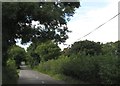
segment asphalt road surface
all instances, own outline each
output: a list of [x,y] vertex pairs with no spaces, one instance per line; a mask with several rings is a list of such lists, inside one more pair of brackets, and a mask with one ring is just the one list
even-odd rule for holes
[[21,71],[20,69],[19,75],[18,84],[65,84],[65,82],[64,81],[56,80],[49,76],[45,74],[35,71],[30,69],[24,65],[25,66],[21,66]]

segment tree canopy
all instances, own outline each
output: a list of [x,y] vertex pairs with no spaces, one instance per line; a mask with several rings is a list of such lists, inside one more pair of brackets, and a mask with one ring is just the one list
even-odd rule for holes
[[60,48],[55,44],[51,41],[47,41],[47,42],[39,44],[35,50],[35,53],[37,53],[41,59],[41,61],[47,61],[51,59],[55,59],[58,58],[59,54],[60,56]]
[[[37,42],[37,41],[41,42],[45,41],[49,39],[49,40],[53,40],[60,43],[65,41],[68,37],[67,32],[69,32],[68,28],[67,27],[67,21],[66,16],[68,17],[73,16],[74,12],[75,12],[75,8],[77,8],[81,5],[80,4],[79,2],[52,2],[48,3],[44,2],[31,2],[33,3],[27,2],[5,2],[3,3],[2,4],[2,25],[3,31],[2,29],[3,36],[2,41],[3,47],[2,45],[3,55],[3,60],[5,60],[6,52],[8,48],[8,46],[10,46],[16,43],[15,39],[20,38],[22,39],[22,43],[26,43],[30,41],[33,42]],[[44,29],[40,27],[36,28],[35,27],[31,27],[32,25],[32,20],[37,21],[38,21],[46,27]],[[7,61],[2,61],[5,62]]]
[[90,55],[94,56],[92,55],[97,55],[103,52],[101,50],[101,46],[100,42],[96,42],[87,40],[83,40],[85,41],[80,41],[76,42],[73,44],[72,45],[70,49],[67,49],[67,51],[69,54],[73,53],[77,53],[75,54],[79,53],[80,54]]
[[12,46],[8,49],[8,54],[10,59],[15,60],[17,68],[18,67],[19,67],[22,61],[26,61],[26,53],[24,49],[18,46],[14,45]]

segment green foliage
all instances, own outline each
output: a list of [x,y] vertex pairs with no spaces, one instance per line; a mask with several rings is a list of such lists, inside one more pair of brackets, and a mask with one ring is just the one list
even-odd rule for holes
[[37,53],[36,54],[35,50],[38,45],[37,43],[32,43],[27,49],[27,64],[31,66],[32,67],[39,64],[41,60],[41,59]]
[[16,67],[17,69],[15,62],[15,60],[13,60],[9,59],[7,62],[7,66],[5,68],[3,65],[2,69],[3,73],[2,71],[2,83],[5,84],[16,84],[18,79],[18,73]]
[[40,43],[37,47],[36,46],[35,53],[38,54],[41,59],[41,61],[47,61],[51,59],[55,59],[58,58],[59,54],[60,56],[60,48],[56,45],[58,44],[54,44],[52,41],[48,41],[44,43]]
[[[8,72],[12,70],[14,71],[14,69],[8,68],[7,65],[8,64],[7,62],[9,58],[15,59],[16,64],[19,66],[20,62],[25,59],[21,57],[24,57],[24,51],[21,49],[17,47],[12,47],[14,48],[9,50],[9,47],[13,46],[16,42],[15,39],[19,38],[22,39],[22,43],[26,43],[30,41],[33,42],[37,43],[38,42],[43,42],[49,39],[49,40],[53,40],[57,43],[65,42],[66,39],[68,39],[68,37],[67,33],[70,32],[67,27],[67,23],[66,16],[68,17],[73,16],[74,12],[75,12],[75,8],[77,8],[81,5],[80,4],[79,2],[58,2],[60,3],[53,2],[49,3],[39,2],[29,3],[31,2],[26,3],[26,2],[19,3],[19,2],[6,2],[2,3],[2,42],[2,62],[4,67],[3,71],[5,71],[8,75],[9,76]],[[37,27],[39,28],[32,27],[31,22],[32,24],[32,20],[38,21],[45,26],[45,28]],[[33,59],[28,54],[27,59]],[[13,78],[15,78],[14,75],[14,73],[10,73]],[[37,54],[33,53],[33,56],[36,57],[35,55]],[[47,55],[49,56],[53,55],[51,54]],[[32,63],[33,62],[28,61],[28,62]],[[5,78],[6,80],[8,79],[6,78]],[[14,65],[13,67],[15,68]],[[48,60],[48,57],[47,58]]]
[[[108,84],[119,83],[119,79],[120,73],[119,73],[120,71],[116,65],[115,64],[116,61],[115,61],[113,57],[110,57],[111,59],[102,58],[102,61],[101,58],[99,56],[95,57],[92,59],[91,58],[87,56],[87,57],[82,58],[84,57],[79,58],[71,59],[67,57],[63,58],[59,58],[58,60],[52,60],[45,62],[41,63],[38,67],[37,65],[37,70],[47,73],[47,72],[55,74],[61,74],[73,77],[73,78],[78,79],[83,81],[87,81],[93,83],[106,83]],[[107,58],[109,58],[108,56]],[[96,63],[97,61],[97,65]]]
[[119,83],[120,79],[120,72],[119,74],[120,70],[118,66],[117,67],[118,61],[118,57],[114,55],[107,55],[101,56],[103,55],[99,56],[98,55],[97,61],[98,59],[99,71],[100,78],[102,82],[103,83],[112,84]]
[[102,55],[94,55],[94,56],[78,54],[73,54],[68,57],[69,56],[65,56],[63,55],[58,58],[59,59],[53,60],[48,60],[50,61],[40,63],[36,68],[38,70],[45,73],[52,74],[52,75],[55,74],[68,76],[74,78],[72,79],[77,79],[84,82],[94,83],[98,83],[101,84],[99,83],[110,84],[115,84],[120,82],[120,72],[119,57],[114,54],[112,55],[108,54],[104,55],[100,54]]
[[[55,42],[65,42],[65,41],[68,37],[67,33],[70,31],[67,28],[67,23],[66,16],[68,17],[73,16],[76,7],[77,9],[80,5],[80,3],[78,2],[58,2],[60,3],[53,2],[49,3],[45,2],[33,2],[35,3],[27,2],[28,3],[24,2],[5,2],[3,3],[2,4],[2,29],[3,27],[2,34],[2,41],[3,47],[2,45],[3,55],[3,62],[5,66],[5,64],[7,59],[6,52],[9,46],[10,46],[16,43],[15,39],[20,38],[22,39],[22,43],[25,43],[30,41],[35,42],[39,41],[39,42],[48,40],[55,40]],[[40,27],[36,28],[31,26],[32,20],[39,21],[40,21],[40,24],[42,24],[46,27],[44,29]],[[60,28],[61,27],[63,28]]]
[[32,58],[27,52],[26,54],[26,65],[31,65],[33,62]]
[[92,41],[84,40],[86,41],[82,41],[74,42],[76,43],[72,44],[71,49],[70,47],[68,51],[67,52],[69,56],[72,52],[74,55],[74,53],[78,54],[76,53],[88,55],[94,56],[92,55],[98,55],[102,53],[101,50],[101,45],[98,41],[97,43]]
[[56,60],[53,59],[45,62],[41,62],[38,66],[35,67],[36,70],[47,73],[54,74],[62,74],[63,72],[63,67],[65,62],[66,64],[67,60],[68,62],[70,58],[69,58],[65,56],[61,56]]
[[19,69],[19,66],[21,62],[22,61],[26,61],[26,53],[24,49],[18,46],[15,45],[11,46],[8,50],[8,54],[10,58],[15,60],[17,66]]
[[96,75],[92,74],[95,70],[95,67],[93,63],[91,58],[88,56],[83,56],[85,57],[79,56],[79,58],[73,57],[70,58],[75,58],[69,61],[70,62],[65,63],[63,69],[64,71],[63,72],[64,74],[72,77],[77,78],[81,80],[85,80],[83,81],[90,80],[92,78],[93,79],[96,77],[94,76]]
[[103,44],[102,45],[102,54],[105,54],[103,55],[107,54],[111,55],[116,54],[117,48],[117,47],[116,43],[110,42],[109,43]]

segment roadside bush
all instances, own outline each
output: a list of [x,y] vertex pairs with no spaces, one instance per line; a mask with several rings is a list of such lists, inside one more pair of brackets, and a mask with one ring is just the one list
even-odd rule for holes
[[40,63],[38,67],[37,65],[37,70],[47,73],[56,74],[61,74],[67,76],[69,76],[75,79],[81,80],[86,82],[97,83],[111,84],[115,83],[119,83],[120,81],[120,68],[119,70],[120,65],[117,63],[119,62],[118,59],[120,58],[116,57],[118,56],[112,55],[111,56],[107,54],[107,55],[92,56],[86,55],[88,56],[84,55],[76,54],[76,55],[74,54],[69,57],[63,55],[58,58],[59,59],[53,60],[48,60],[50,61]]
[[86,82],[95,83],[111,84],[115,84],[120,82],[120,55],[119,51],[120,51],[119,45],[120,43],[119,41],[114,43],[112,42],[104,44],[92,42],[85,40],[87,41],[78,42],[74,43],[71,47],[64,49],[61,56],[59,56],[59,58],[46,61],[47,62],[41,62],[37,68],[38,70],[43,71],[47,73],[49,72],[50,73],[54,74],[63,75],[74,78],[74,79],[81,80]]
[[9,59],[7,62],[7,66],[3,67],[2,68],[2,76],[3,74],[2,79],[2,83],[5,84],[16,84],[17,83],[18,75],[17,68],[14,60]]
[[40,71],[44,72],[48,73],[47,72],[55,74],[62,74],[73,77],[74,78],[81,79],[79,80],[84,80],[86,81],[92,79],[90,78],[95,79],[96,75],[97,74],[93,73],[95,70],[95,65],[93,64],[93,60],[88,56],[84,57],[82,56],[76,57],[78,56],[74,57],[76,55],[74,55],[70,57],[64,56],[65,55],[61,56],[60,55],[59,59],[55,60],[50,60],[46,62],[43,62],[36,67],[36,69]]
[[34,67],[38,70],[41,71],[48,73],[47,72],[55,74],[63,73],[63,68],[64,64],[70,60],[71,59],[66,56],[61,56],[56,60],[53,59],[45,62],[41,62],[38,66]]
[[94,79],[96,79],[96,74],[94,72],[96,71],[95,66],[93,62],[92,57],[88,56],[76,55],[76,58],[75,55],[73,55],[69,58],[72,58],[70,61],[65,63],[63,67],[64,72],[63,70],[63,72],[64,74],[72,77],[75,78],[86,81],[91,80],[91,78]]
[[120,72],[119,74],[120,70],[118,66],[117,67],[118,62],[117,64],[118,58],[119,57],[112,55],[106,55],[102,56],[99,56],[98,58],[99,62],[98,60],[99,68],[100,69],[99,72],[100,78],[102,81],[102,83],[113,84],[118,83],[120,81],[119,76],[120,78]]

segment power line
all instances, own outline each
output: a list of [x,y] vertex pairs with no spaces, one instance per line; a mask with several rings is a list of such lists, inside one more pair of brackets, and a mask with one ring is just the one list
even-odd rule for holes
[[[100,25],[96,28],[91,31],[82,37],[76,40],[79,40],[89,35],[101,27],[106,24],[110,21],[117,17],[119,14],[120,16],[120,13],[118,13],[118,14],[114,16],[107,21]],[[69,44],[62,44],[64,45],[68,45]],[[69,46],[70,46],[71,45],[69,45]]]
[[120,13],[118,13],[118,14],[111,18],[107,21],[100,25],[96,28],[91,31],[82,37],[77,40],[80,40],[85,37],[89,35],[101,27],[106,24],[110,21],[112,20],[119,15],[120,15]]

